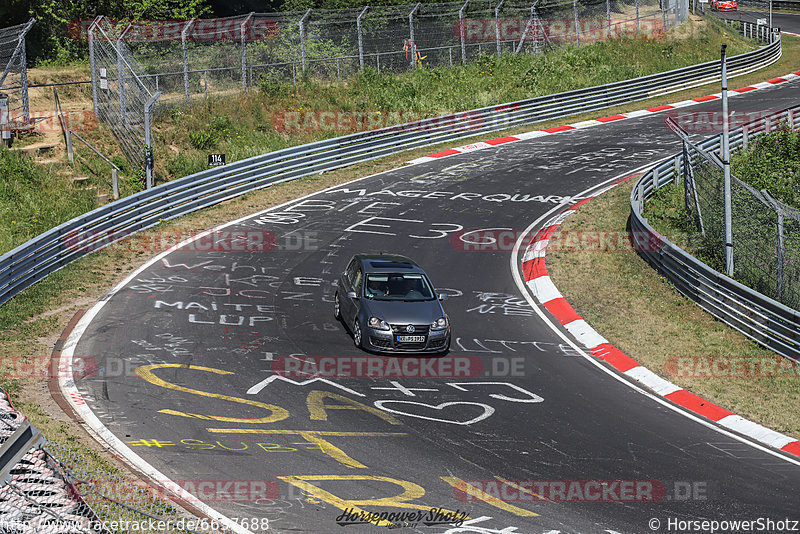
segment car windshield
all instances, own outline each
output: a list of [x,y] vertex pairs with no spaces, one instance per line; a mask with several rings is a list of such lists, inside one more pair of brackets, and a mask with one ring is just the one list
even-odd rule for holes
[[425,276],[418,273],[373,273],[367,275],[364,291],[367,298],[378,300],[390,300],[413,301],[431,300],[435,298],[433,289]]

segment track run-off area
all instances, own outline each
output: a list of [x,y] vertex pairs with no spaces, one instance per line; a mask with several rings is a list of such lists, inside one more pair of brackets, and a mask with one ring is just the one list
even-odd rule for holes
[[[403,533],[596,533],[693,532],[694,528],[668,530],[669,521],[798,520],[800,461],[755,445],[690,417],[584,358],[536,313],[510,269],[513,244],[528,226],[556,207],[566,208],[603,184],[628,175],[681,149],[659,113],[620,121],[497,146],[368,176],[240,219],[180,249],[154,257],[83,315],[63,353],[77,371],[72,404],[98,437],[112,445],[142,472],[166,477],[188,490],[223,486],[237,495],[200,494],[206,505],[257,533],[267,526],[274,532],[382,532],[391,525],[366,513],[407,512]],[[356,349],[346,328],[333,318],[334,282],[353,254],[361,252],[399,253],[411,257],[425,269],[439,291],[451,296],[443,303],[452,323],[453,343],[447,356],[380,358]],[[778,110],[797,103],[798,79],[730,98],[731,110]],[[471,247],[468,235],[512,236],[493,247]],[[719,101],[684,108],[680,111],[719,110]],[[245,244],[263,239],[275,245],[259,251]],[[97,368],[80,376],[81,361],[96,361]],[[326,376],[312,376],[325,365]]]

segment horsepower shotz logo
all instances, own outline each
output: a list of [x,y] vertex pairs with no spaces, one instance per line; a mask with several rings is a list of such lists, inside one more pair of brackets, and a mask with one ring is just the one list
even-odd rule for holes
[[389,512],[385,511],[371,512],[354,508],[346,508],[336,519],[337,524],[341,526],[360,524],[373,524],[388,522],[396,526],[416,526],[420,524],[427,526],[446,525],[452,525],[459,528],[468,517],[467,513],[459,510],[452,511],[441,508],[432,508],[428,510],[396,511]]

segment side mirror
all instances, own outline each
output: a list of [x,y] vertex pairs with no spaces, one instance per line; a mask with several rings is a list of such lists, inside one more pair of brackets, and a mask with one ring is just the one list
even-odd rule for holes
[[438,295],[438,299],[441,301],[447,300],[448,299],[448,295],[444,293],[439,293]]
[[346,294],[347,297],[351,299],[355,299],[358,298],[357,293],[354,291],[348,291]]

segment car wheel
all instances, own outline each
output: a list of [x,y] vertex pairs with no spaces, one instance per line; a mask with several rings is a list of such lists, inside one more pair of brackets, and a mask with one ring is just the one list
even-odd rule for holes
[[362,349],[362,334],[359,322],[357,319],[354,324],[353,331],[353,337],[355,346]]
[[339,301],[338,296],[338,292],[336,292],[334,298],[334,316],[336,320],[340,320],[341,318],[341,313]]

